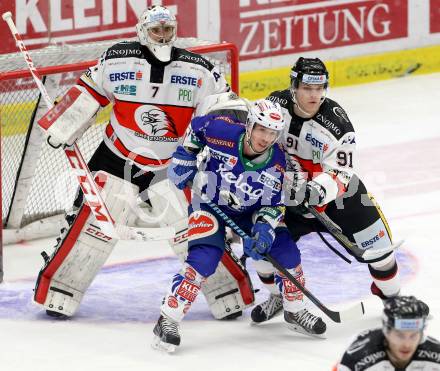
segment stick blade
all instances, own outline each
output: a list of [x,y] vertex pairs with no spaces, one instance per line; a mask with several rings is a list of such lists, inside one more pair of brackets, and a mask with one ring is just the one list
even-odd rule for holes
[[360,319],[364,316],[365,312],[365,308],[363,302],[361,302],[347,309],[343,310],[339,312],[339,322],[351,321]]

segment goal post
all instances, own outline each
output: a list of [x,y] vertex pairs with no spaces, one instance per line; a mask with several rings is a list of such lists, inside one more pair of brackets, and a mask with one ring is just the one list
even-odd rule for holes
[[[56,150],[48,146],[42,133],[37,124],[38,119],[48,110],[30,74],[18,54],[0,56],[0,72],[0,86],[1,161],[0,168],[2,219],[0,254],[0,283],[2,278],[2,245],[19,241],[52,236],[58,234],[62,221],[64,212],[71,207],[77,188],[77,181],[67,165],[65,156],[61,149]],[[109,47],[118,41],[102,43],[56,47],[51,47],[31,52],[33,60],[50,96],[55,97],[63,93],[73,85],[84,70],[95,64],[99,56]],[[203,55],[219,68],[227,78],[234,92],[239,92],[238,50],[233,43],[211,43],[192,39],[178,39],[177,45]],[[108,119],[111,108],[110,105],[98,113],[96,121],[79,141],[78,145],[87,162],[102,139],[103,130]]]

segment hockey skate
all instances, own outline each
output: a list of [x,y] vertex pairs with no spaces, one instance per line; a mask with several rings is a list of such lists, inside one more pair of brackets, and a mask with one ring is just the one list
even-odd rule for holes
[[153,340],[152,347],[156,349],[171,353],[175,351],[176,347],[180,345],[180,341],[179,324],[168,317],[161,315],[153,331],[154,335],[155,335]]
[[316,316],[311,313],[306,309],[293,313],[292,312],[284,311],[284,318],[288,325],[290,329],[306,335],[309,335],[319,337],[325,333],[326,329],[326,324],[321,318]]
[[264,322],[282,313],[283,305],[283,300],[281,295],[277,295],[271,294],[267,300],[260,304],[254,307],[251,313],[251,318],[253,322],[258,323]]

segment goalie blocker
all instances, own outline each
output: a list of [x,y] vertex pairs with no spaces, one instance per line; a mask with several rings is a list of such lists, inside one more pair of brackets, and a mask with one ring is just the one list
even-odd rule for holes
[[75,86],[67,91],[67,93],[37,122],[45,131],[48,136],[48,143],[55,148],[62,144],[73,145],[76,140],[80,138],[90,125],[90,120],[96,113],[100,106],[98,102],[87,93],[84,92],[85,89],[79,86]]
[[[112,251],[118,240],[103,233],[95,221],[89,206],[83,204],[75,218],[70,229],[57,246],[50,259],[45,252],[41,253],[45,259],[45,264],[39,274],[36,285],[34,297],[35,302],[42,305],[52,316],[73,316],[77,310],[84,294]],[[102,190],[103,198],[116,224],[127,225],[132,211],[130,207],[131,201],[138,193],[138,187],[119,178],[100,170],[95,176],[95,181]]]
[[[241,315],[243,310],[254,303],[254,292],[250,278],[246,269],[239,259],[233,252],[228,243],[226,243],[225,251],[217,268],[214,274],[201,284],[201,290],[204,295],[213,315],[217,319],[232,319]],[[176,231],[176,237],[170,241],[171,247],[182,263],[184,263],[188,253],[188,237],[187,233],[188,219],[187,213],[188,201],[183,192],[179,190],[168,180],[164,180],[149,187],[148,191],[149,199],[153,211],[156,215],[160,212],[162,221],[160,226],[173,226]]]

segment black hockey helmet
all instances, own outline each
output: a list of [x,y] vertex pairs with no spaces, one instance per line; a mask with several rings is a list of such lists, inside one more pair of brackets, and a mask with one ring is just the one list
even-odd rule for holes
[[429,314],[429,308],[427,304],[413,296],[397,296],[387,300],[384,307],[383,320],[384,331],[387,331],[391,329],[406,331],[423,331],[426,325],[426,321]]
[[324,84],[325,90],[328,86],[328,82],[329,74],[327,69],[324,63],[318,58],[308,58],[300,57],[295,63],[292,68],[290,73],[291,81],[292,88],[297,89],[300,81],[307,84]]

